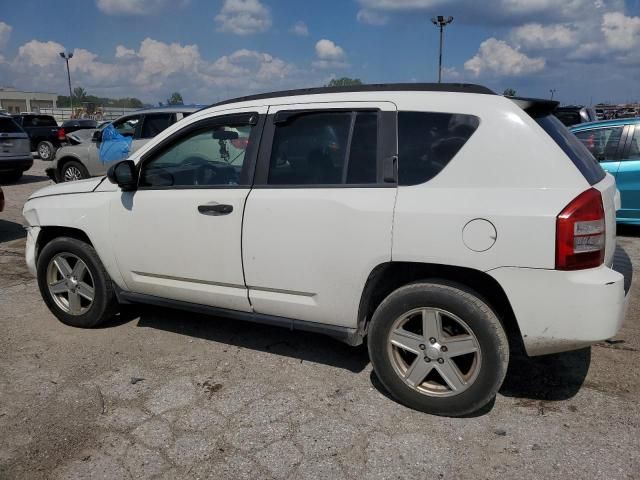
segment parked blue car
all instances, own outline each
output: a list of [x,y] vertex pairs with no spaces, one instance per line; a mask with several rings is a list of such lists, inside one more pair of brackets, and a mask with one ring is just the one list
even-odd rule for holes
[[617,187],[621,194],[621,209],[617,213],[617,222],[620,223],[640,225],[640,118],[621,119],[583,123],[570,128],[600,163],[602,167],[616,178]]

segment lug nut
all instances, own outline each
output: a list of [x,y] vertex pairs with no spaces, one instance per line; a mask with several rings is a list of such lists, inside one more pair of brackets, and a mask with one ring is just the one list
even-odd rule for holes
[[439,358],[438,361],[438,363],[442,364],[444,363],[444,359],[443,358]]
[[431,360],[429,357],[424,357],[424,361],[428,363],[432,361]]
[[441,349],[442,352],[447,352],[448,350],[449,349],[445,346],[442,346]]
[[432,336],[429,340],[431,344],[435,344],[436,343],[436,339],[433,337]]
[[426,346],[424,344],[420,344],[419,347],[419,349],[424,350],[426,349]]

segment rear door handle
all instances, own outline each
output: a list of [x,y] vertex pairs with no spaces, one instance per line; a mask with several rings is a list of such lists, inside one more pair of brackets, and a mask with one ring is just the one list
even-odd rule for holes
[[207,204],[198,206],[198,210],[201,214],[213,216],[218,216],[231,214],[233,210],[233,206],[228,204],[219,204],[214,202]]

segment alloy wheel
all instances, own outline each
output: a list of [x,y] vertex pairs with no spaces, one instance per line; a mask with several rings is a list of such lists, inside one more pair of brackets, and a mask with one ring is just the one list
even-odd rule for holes
[[428,396],[436,396],[440,397],[457,395],[469,388],[476,379],[480,370],[482,358],[479,342],[471,329],[462,319],[450,312],[435,308],[417,308],[406,313],[394,321],[388,339],[388,353],[395,371],[405,383],[413,389]]
[[50,260],[47,268],[46,279],[49,292],[56,305],[66,313],[73,315],[81,315],[87,312],[92,306],[95,296],[95,284],[92,276],[85,262],[75,255],[70,253],[59,253]]
[[74,166],[69,166],[64,170],[64,174],[63,177],[65,182],[80,180],[82,179],[82,174],[78,168]]

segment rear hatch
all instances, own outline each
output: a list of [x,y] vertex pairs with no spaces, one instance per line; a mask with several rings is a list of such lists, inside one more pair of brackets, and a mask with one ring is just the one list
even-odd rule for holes
[[605,248],[605,265],[612,266],[616,247],[616,210],[619,206],[619,198],[614,177],[606,173],[586,147],[553,114],[557,107],[558,103],[554,101],[522,98],[511,99],[522,108],[536,121],[564,152],[580,172],[587,182],[594,188],[600,191],[605,214],[606,239]]
[[9,117],[0,117],[0,159],[6,158],[27,157],[31,155],[30,148],[29,137],[15,121]]

